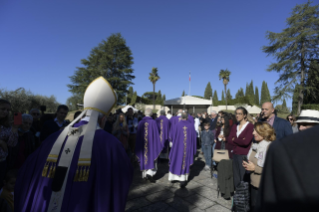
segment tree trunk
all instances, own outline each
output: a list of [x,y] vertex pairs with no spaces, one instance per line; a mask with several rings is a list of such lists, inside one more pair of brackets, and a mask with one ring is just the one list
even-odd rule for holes
[[227,88],[227,84],[224,84],[225,90],[225,95],[226,107],[226,111],[227,109],[227,93],[226,92]]
[[300,85],[301,85],[300,87],[298,101],[298,115],[299,115],[301,111],[301,107],[303,103],[304,95],[305,79],[305,64],[304,57],[305,59],[304,46],[304,42],[302,43],[301,56],[301,74]]
[[153,83],[153,110],[155,110],[155,83]]

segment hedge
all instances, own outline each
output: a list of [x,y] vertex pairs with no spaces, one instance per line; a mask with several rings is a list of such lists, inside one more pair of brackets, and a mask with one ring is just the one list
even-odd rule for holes
[[319,104],[303,104],[301,108],[302,109],[306,109],[319,110]]

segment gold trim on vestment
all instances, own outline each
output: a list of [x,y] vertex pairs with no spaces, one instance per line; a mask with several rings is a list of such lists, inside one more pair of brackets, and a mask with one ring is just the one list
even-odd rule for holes
[[183,162],[182,169],[185,170],[186,164],[185,159],[186,161],[186,157],[187,143],[187,127],[185,126],[182,128],[184,129],[183,134],[184,132],[184,142],[183,140],[184,146],[184,151]]
[[147,158],[148,150],[148,125],[150,125],[146,122],[145,121],[144,128],[145,132],[144,137],[144,142],[145,140],[144,147],[144,165],[147,165],[148,161],[148,156]]

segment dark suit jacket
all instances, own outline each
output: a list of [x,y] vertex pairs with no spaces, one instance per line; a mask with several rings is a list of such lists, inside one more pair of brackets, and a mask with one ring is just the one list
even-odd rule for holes
[[319,144],[318,140],[319,136],[319,126],[317,126],[312,128],[286,137],[271,143],[268,150],[262,176],[259,193],[259,198],[257,202],[257,209],[254,211],[263,212],[269,211],[274,212],[280,211],[299,212],[303,211],[308,212],[315,211],[319,211],[319,181],[318,156]]
[[60,128],[54,120],[49,120],[45,122],[40,135],[40,141],[42,142],[50,135],[60,130]]
[[274,130],[275,128],[276,135],[276,139],[280,139],[292,134],[293,134],[292,128],[290,123],[286,120],[275,116],[275,119],[273,125]]
[[213,122],[211,119],[210,126],[210,130],[215,130],[216,128],[217,120],[217,116],[214,120]]

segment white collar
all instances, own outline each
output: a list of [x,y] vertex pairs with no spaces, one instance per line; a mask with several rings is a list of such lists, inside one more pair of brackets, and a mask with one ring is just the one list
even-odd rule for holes
[[245,129],[249,122],[247,121],[242,127],[239,131],[239,126],[240,124],[237,125],[237,133],[236,134],[238,138],[239,136],[244,129]]

